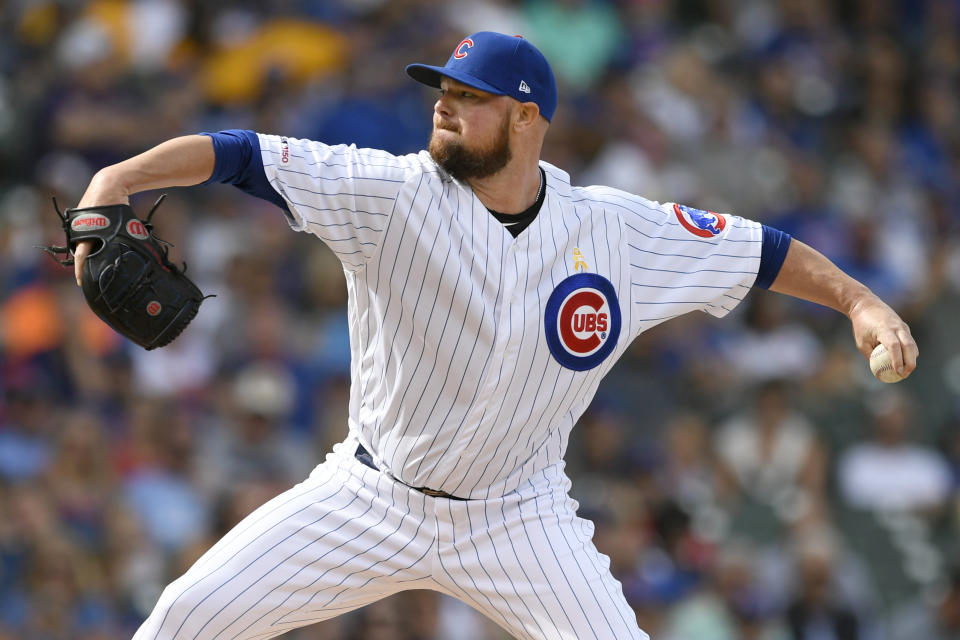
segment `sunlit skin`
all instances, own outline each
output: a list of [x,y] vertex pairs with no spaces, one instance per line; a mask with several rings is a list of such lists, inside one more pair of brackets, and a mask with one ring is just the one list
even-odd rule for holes
[[520,102],[508,96],[501,96],[473,88],[445,76],[441,81],[440,95],[434,106],[433,121],[434,126],[430,145],[432,153],[438,146],[461,143],[466,151],[482,153],[495,151],[505,132],[508,139],[509,157],[503,168],[489,175],[464,176],[464,180],[487,208],[504,213],[520,213],[534,203],[540,186],[539,159],[545,134],[549,123],[540,115],[538,106],[532,102]]
[[433,130],[431,142],[435,139],[448,139],[463,142],[475,148],[488,147],[495,141],[503,127],[503,120],[510,115],[513,105],[518,103],[508,96],[497,95],[473,88],[448,78],[443,78],[433,113]]
[[[512,157],[509,132],[511,103],[509,98],[474,90],[464,86],[448,90],[442,89],[434,110],[433,122],[434,128],[429,145],[429,150],[434,160],[455,178],[462,181],[488,177],[503,169]],[[451,117],[455,114],[462,116],[459,122]]]

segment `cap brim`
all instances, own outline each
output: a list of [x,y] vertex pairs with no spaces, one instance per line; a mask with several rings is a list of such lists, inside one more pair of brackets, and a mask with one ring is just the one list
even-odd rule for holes
[[448,77],[468,86],[498,95],[508,95],[504,91],[492,85],[466,73],[447,68],[416,63],[406,66],[406,73],[413,79],[423,84],[440,89],[442,77]]

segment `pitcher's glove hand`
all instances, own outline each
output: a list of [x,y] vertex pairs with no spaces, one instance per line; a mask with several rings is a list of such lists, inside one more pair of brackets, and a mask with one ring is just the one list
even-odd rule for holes
[[[137,218],[128,204],[66,209],[62,214],[54,201],[54,207],[62,222],[67,241],[66,246],[40,247],[52,255],[62,266],[72,266],[74,249],[80,241],[90,240],[95,243],[83,265],[81,282],[82,290],[88,305],[100,318],[118,332],[148,350],[167,345],[180,334],[196,315],[205,296],[184,272],[168,260],[168,244],[154,237],[150,220],[165,195],[158,199],[144,221]],[[70,254],[70,258],[60,259],[62,254]]]

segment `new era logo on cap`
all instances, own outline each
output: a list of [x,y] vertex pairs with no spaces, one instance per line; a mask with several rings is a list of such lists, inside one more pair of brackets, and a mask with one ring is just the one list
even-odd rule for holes
[[557,105],[557,88],[555,78],[548,62],[541,52],[523,37],[491,32],[477,32],[459,42],[445,65],[441,67],[422,64],[407,65],[406,72],[414,79],[430,86],[440,88],[441,77],[447,77],[472,87],[499,95],[507,95],[521,102],[532,102],[538,105],[541,115],[550,122]]

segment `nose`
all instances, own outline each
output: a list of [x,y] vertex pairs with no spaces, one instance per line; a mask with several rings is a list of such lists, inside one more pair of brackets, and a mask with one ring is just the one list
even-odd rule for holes
[[437,100],[434,106],[435,113],[444,117],[450,117],[452,113],[446,94],[442,94]]

